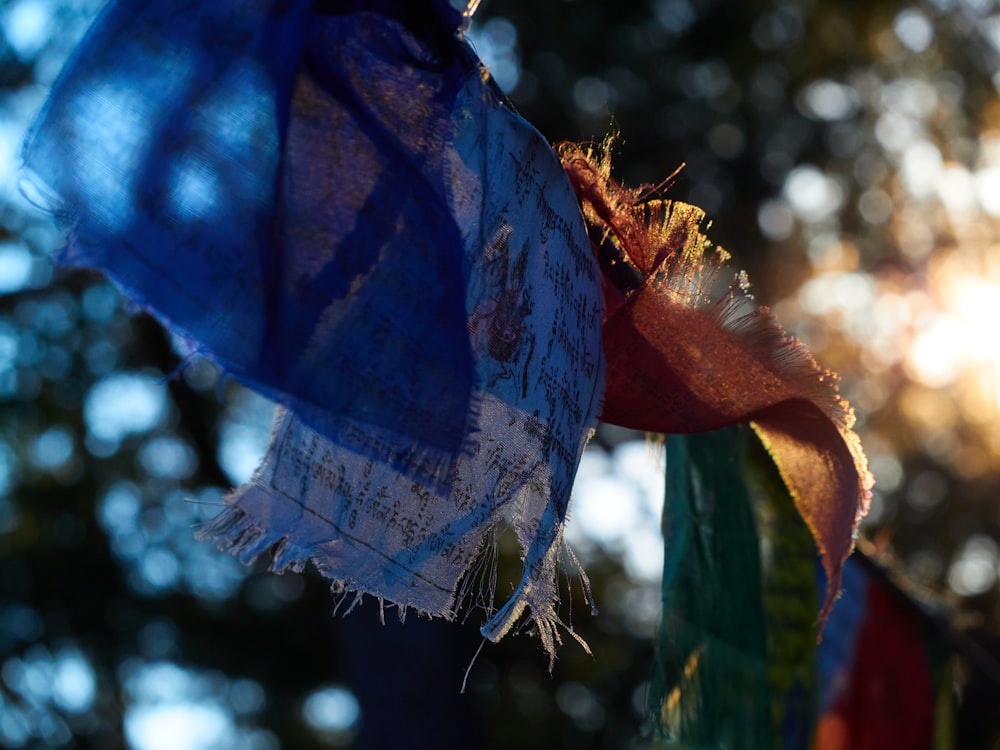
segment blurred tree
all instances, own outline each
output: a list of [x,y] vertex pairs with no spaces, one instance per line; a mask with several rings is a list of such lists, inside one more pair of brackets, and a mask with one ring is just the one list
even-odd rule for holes
[[[267,437],[268,407],[201,362],[187,363],[184,349],[95,275],[54,271],[47,257],[60,239],[16,194],[16,152],[23,129],[99,4],[96,0],[7,0],[0,9],[0,503],[0,745],[15,747],[389,747],[637,747],[659,593],[622,565],[623,548],[580,537],[601,615],[594,617],[576,588],[566,615],[595,651],[593,660],[570,643],[550,678],[536,641],[523,635],[485,648],[470,670],[467,696],[457,692],[478,644],[477,612],[463,625],[418,620],[377,625],[371,600],[341,621],[323,582],[313,575],[277,577],[239,563],[192,539],[192,527],[215,513],[225,489],[248,477]],[[618,170],[624,182],[656,184],[684,162],[669,195],[702,206],[715,220],[712,235],[747,267],[759,295],[824,363],[845,375],[844,390],[857,406],[880,488],[866,534],[886,538],[914,581],[955,601],[985,656],[998,653],[997,578],[1000,353],[991,323],[1000,312],[1000,271],[994,258],[1000,203],[996,8],[978,0],[848,3],[827,0],[653,0],[632,2],[491,0],[478,13],[471,38],[522,113],[550,139],[597,139],[619,129]],[[961,747],[987,747],[998,735],[995,685],[972,665],[958,730]],[[625,434],[602,429],[589,465],[580,478],[623,476]],[[501,535],[500,585],[514,547]]]

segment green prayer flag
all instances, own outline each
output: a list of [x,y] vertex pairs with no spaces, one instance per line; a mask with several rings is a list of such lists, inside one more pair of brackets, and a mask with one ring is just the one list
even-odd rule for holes
[[783,750],[808,750],[811,746],[819,708],[818,674],[816,664],[817,616],[820,598],[817,588],[817,556],[815,543],[772,459],[757,439],[749,439],[746,446],[744,462],[745,483],[757,521],[762,569],[762,596],[764,611],[772,721],[776,748]]
[[649,705],[650,723],[663,748],[773,748],[760,557],[755,521],[742,474],[741,455],[747,431],[737,427],[701,434],[666,437],[667,481],[663,523],[666,551],[663,590],[663,619]]

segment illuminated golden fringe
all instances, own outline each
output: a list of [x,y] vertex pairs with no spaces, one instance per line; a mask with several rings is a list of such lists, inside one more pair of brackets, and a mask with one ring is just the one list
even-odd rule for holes
[[644,201],[640,198],[647,188],[629,189],[618,184],[611,176],[609,148],[612,141],[608,138],[598,147],[564,143],[556,147],[579,198],[588,224],[604,228],[605,240],[610,239],[642,274],[676,305],[705,311],[757,360],[772,363],[777,371],[802,389],[801,397],[816,402],[838,427],[849,429],[854,423],[853,411],[837,390],[837,375],[819,366],[805,347],[786,333],[767,308],[756,306],[745,272],[738,272],[725,291],[719,290],[718,280],[731,258],[728,252],[712,243],[701,230],[706,218],[703,209],[681,202],[655,199]]
[[[702,209],[684,202],[640,198],[650,190],[647,185],[633,190],[620,185],[611,177],[610,148],[616,136],[609,136],[599,146],[564,143],[555,146],[581,202],[588,224],[604,228],[605,240],[610,239],[633,265],[675,304],[704,311],[755,359],[770,366],[795,387],[797,397],[814,402],[842,432],[850,431],[856,421],[852,407],[838,392],[839,375],[820,366],[801,342],[787,334],[767,307],[756,305],[746,273],[739,271],[725,290],[719,290],[718,278],[728,269],[730,254],[709,240],[701,228],[707,217]],[[867,475],[867,461],[854,434],[848,442],[862,476]]]

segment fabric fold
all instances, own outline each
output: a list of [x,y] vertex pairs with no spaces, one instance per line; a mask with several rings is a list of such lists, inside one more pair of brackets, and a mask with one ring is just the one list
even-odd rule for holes
[[767,309],[754,304],[745,274],[735,274],[729,286],[718,283],[729,255],[709,241],[703,232],[704,213],[698,208],[678,202],[641,199],[640,192],[626,189],[612,180],[607,153],[566,143],[558,148],[562,162],[580,198],[605,275],[606,316],[603,339],[608,367],[602,421],[636,429],[665,433],[695,433],[749,421],[771,454],[817,544],[829,581],[819,620],[824,622],[840,589],[841,568],[853,547],[856,526],[866,511],[873,483],[859,439],[853,430],[854,412],[838,392],[835,374],[821,369],[801,343],[787,336]]
[[421,483],[444,483],[458,453],[471,449],[477,384],[462,295],[467,273],[462,233],[451,213],[451,191],[443,158],[457,93],[476,60],[450,31],[426,44],[390,14],[395,3],[384,3],[374,12],[316,14],[312,0],[228,0],[179,7],[176,3],[118,0],[104,10],[68,64],[27,138],[23,158],[27,188],[70,232],[61,263],[103,269],[129,296],[233,377],[292,409],[305,423],[337,444],[385,459]]

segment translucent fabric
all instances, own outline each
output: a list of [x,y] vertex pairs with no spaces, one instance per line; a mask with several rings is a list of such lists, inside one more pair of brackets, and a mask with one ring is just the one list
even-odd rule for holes
[[314,562],[339,591],[366,593],[431,614],[452,618],[472,583],[476,560],[487,558],[483,605],[491,610],[490,539],[501,519],[513,525],[525,552],[525,573],[514,595],[483,628],[496,640],[529,608],[550,655],[558,644],[556,566],[563,552],[562,529],[576,466],[599,407],[602,378],[600,277],[575,195],[552,149],[506,102],[458,32],[462,17],[449,3],[234,0],[206,3],[118,0],[106,8],[68,65],[28,138],[23,159],[33,196],[57,214],[70,232],[62,262],[101,268],[135,300],[231,375],[282,403],[270,452],[251,483],[235,492],[221,516],[201,533],[249,559],[267,551],[278,569]]

